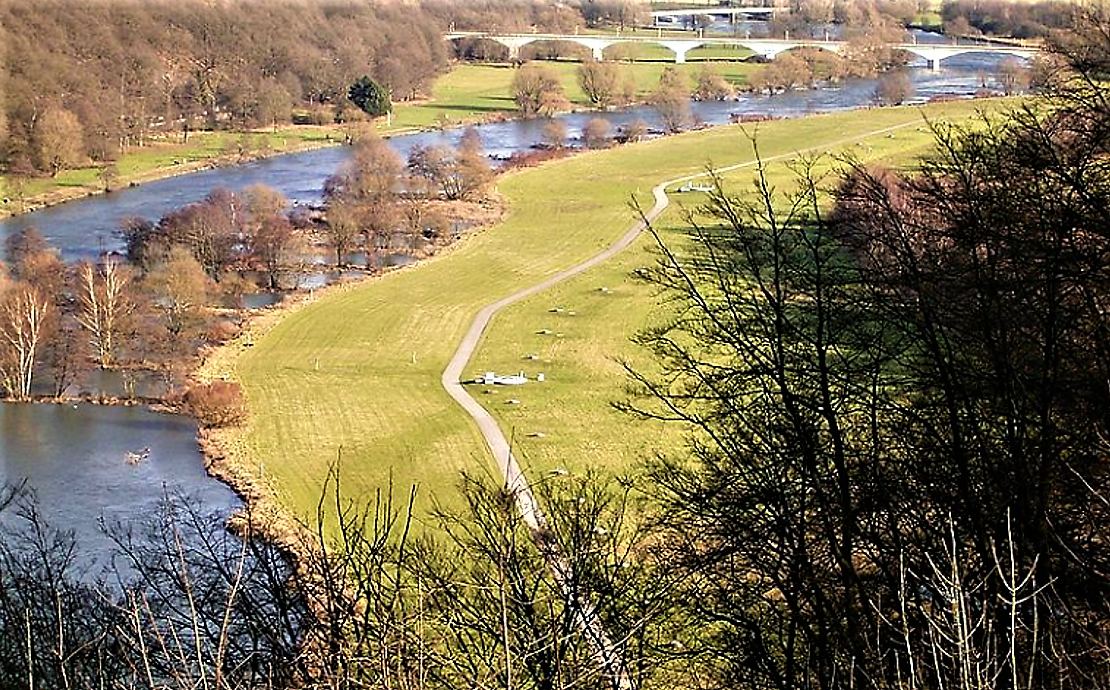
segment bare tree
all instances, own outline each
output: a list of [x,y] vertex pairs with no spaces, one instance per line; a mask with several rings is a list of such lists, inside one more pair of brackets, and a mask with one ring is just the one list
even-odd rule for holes
[[0,302],[0,374],[9,397],[18,400],[29,399],[41,341],[45,334],[45,325],[52,310],[50,299],[29,285],[17,283],[10,287]]
[[552,119],[544,125],[542,133],[543,144],[548,147],[554,149],[561,149],[565,146],[567,137],[567,129],[565,124],[562,120],[556,119]]
[[410,151],[407,168],[410,173],[431,187],[435,193],[447,200],[456,200],[469,198],[483,188],[493,175],[486,159],[482,152],[480,139],[475,143],[468,143],[464,138],[463,144],[458,150],[444,145],[416,146]]
[[611,145],[612,139],[609,122],[600,118],[593,118],[586,123],[586,125],[583,130],[583,141],[586,147],[592,149],[606,148]]
[[595,107],[606,108],[612,105],[618,100],[620,87],[620,76],[618,67],[616,63],[592,60],[587,60],[580,65],[577,71],[577,77],[580,88]]
[[336,266],[343,266],[345,262],[345,257],[349,250],[353,248],[362,232],[357,210],[354,204],[343,201],[334,201],[328,205],[325,230],[329,242],[335,252]]
[[248,241],[252,258],[260,264],[267,275],[270,289],[277,289],[279,272],[294,260],[299,244],[298,238],[289,220],[283,215],[271,215],[263,218],[253,229]]
[[98,270],[91,262],[83,262],[78,269],[79,289],[77,321],[89,333],[89,342],[97,362],[102,368],[111,366],[114,362],[120,333],[133,305],[126,294],[131,282],[127,272],[114,261],[109,260],[104,263],[102,270]]
[[144,283],[156,297],[156,308],[163,314],[167,331],[175,339],[188,334],[197,324],[200,309],[207,304],[211,291],[209,279],[203,268],[188,249],[179,246],[171,248],[164,258],[155,265],[145,277]]
[[698,73],[697,80],[694,91],[694,97],[700,100],[726,100],[735,96],[736,90],[710,63],[704,63]]
[[997,79],[1005,94],[1010,95],[1023,92],[1029,88],[1031,83],[1031,68],[1016,59],[1008,58],[1000,62],[997,73]]
[[80,163],[84,155],[82,127],[75,114],[62,108],[50,108],[44,112],[35,124],[34,139],[38,167],[43,170],[47,170],[55,177],[62,170],[74,167]]
[[52,380],[54,398],[61,398],[70,386],[78,382],[81,376],[88,371],[90,362],[88,342],[83,328],[72,315],[54,316],[57,323],[50,338],[45,340],[42,357],[43,363]]
[[666,67],[661,75],[656,89],[652,95],[650,101],[662,120],[665,129],[669,132],[673,133],[681,131],[691,120],[690,93],[681,76],[673,67]]
[[511,93],[523,117],[550,116],[566,107],[567,103],[562,86],[556,74],[548,68],[531,62],[515,72],[511,85]]
[[903,70],[887,71],[881,75],[875,90],[875,100],[882,105],[900,105],[913,96],[914,90],[912,81],[907,73]]

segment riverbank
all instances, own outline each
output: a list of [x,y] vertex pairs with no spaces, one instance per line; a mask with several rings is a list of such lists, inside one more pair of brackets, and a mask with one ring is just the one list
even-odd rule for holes
[[[242,132],[193,132],[188,143],[167,143],[131,150],[115,163],[118,173],[106,181],[103,166],[61,172],[57,178],[33,178],[22,180],[0,177],[0,220],[83,198],[173,177],[255,160],[342,144],[359,124],[349,125],[290,125],[275,131],[267,129]],[[389,123],[378,122],[375,129],[384,137],[512,119],[518,111],[509,87],[515,70],[509,65],[460,63],[434,83],[431,97],[420,101],[397,103]],[[576,79],[577,62],[543,62],[558,76],[573,112],[593,111],[588,98],[581,90]],[[643,101],[654,87],[666,64],[645,62],[620,64],[635,85],[638,103]],[[737,62],[716,64],[723,76],[735,84],[745,83],[751,71],[761,66]],[[699,66],[692,64],[675,66],[691,81]]]
[[[48,191],[20,196],[11,191],[12,182],[8,179],[5,197],[0,204],[0,220],[36,211],[74,200],[90,197],[169,178],[276,156],[309,151],[343,144],[344,132],[337,127],[297,126],[277,131],[257,132],[195,133],[192,138],[220,137],[212,144],[168,144],[139,151],[118,161],[117,167],[134,172],[120,174],[107,185],[102,179],[103,168],[89,168],[61,173],[62,181],[55,183]],[[226,143],[244,135],[266,137],[268,145],[226,152]],[[41,185],[49,181],[29,180],[28,185]],[[137,160],[159,162],[151,168]]]
[[[486,206],[497,210],[491,215],[472,215],[471,219],[481,219],[485,224],[474,225],[458,238],[418,257],[418,261],[407,265],[387,267],[359,279],[335,283],[316,289],[298,292],[276,305],[250,316],[236,337],[207,351],[191,376],[196,381],[235,380],[238,361],[283,322],[315,304],[354,292],[374,283],[416,270],[423,265],[451,256],[462,249],[488,228],[503,221],[506,207],[500,196],[495,192],[487,195]],[[256,411],[252,409],[244,427],[200,428],[197,440],[206,471],[227,486],[252,509],[253,529],[265,531],[267,536],[286,549],[294,549],[299,542],[299,517],[307,517],[308,511],[291,511],[280,490],[270,482],[265,463],[249,450],[243,439],[257,421]],[[239,515],[232,522],[233,529],[246,529],[245,516]],[[248,410],[251,406],[250,394],[246,391]],[[340,461],[338,452],[332,461]]]

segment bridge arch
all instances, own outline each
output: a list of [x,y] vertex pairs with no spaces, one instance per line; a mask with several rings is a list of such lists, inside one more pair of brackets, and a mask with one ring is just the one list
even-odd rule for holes
[[[707,45],[724,45],[741,46],[768,59],[786,51],[801,48],[818,48],[839,54],[846,44],[837,41],[765,39],[677,38],[619,36],[534,34],[494,34],[475,32],[459,32],[445,35],[445,39],[452,41],[467,38],[481,38],[504,46],[508,49],[510,59],[518,59],[522,47],[538,41],[556,41],[574,43],[589,49],[597,60],[603,59],[605,49],[613,45],[632,43],[650,43],[660,45],[674,53],[676,63],[685,63],[687,54],[693,49]],[[959,45],[941,44],[898,44],[893,46],[925,59],[933,69],[938,69],[941,60],[957,55],[977,52],[1008,55],[1028,60],[1037,53],[1037,49],[1016,46],[979,44]]]
[[445,40],[454,45],[457,51],[466,51],[458,53],[461,57],[495,61],[503,60],[512,52],[503,42],[495,40],[492,36],[480,34],[452,34],[445,36]]
[[939,69],[941,61],[948,58],[960,55],[978,53],[994,55],[1005,55],[1028,61],[1032,59],[1034,52],[1025,48],[1011,48],[985,44],[960,46],[918,44],[920,45],[900,45],[898,48],[922,58],[927,61],[931,69],[935,70]]
[[811,43],[802,43],[778,47],[765,48],[748,48],[769,59],[773,59],[778,55],[789,52],[806,49],[819,49],[836,54],[840,54],[842,45],[838,44],[826,44],[817,42]]

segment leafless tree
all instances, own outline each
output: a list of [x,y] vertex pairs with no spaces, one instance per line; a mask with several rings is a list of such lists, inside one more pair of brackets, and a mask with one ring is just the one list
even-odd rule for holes
[[652,95],[650,101],[662,120],[665,129],[672,133],[680,131],[691,121],[690,93],[680,74],[673,67],[666,67],[661,75],[656,89]]
[[114,363],[119,338],[123,325],[133,306],[127,295],[131,281],[126,270],[113,260],[104,261],[103,269],[98,269],[90,262],[83,262],[78,269],[79,290],[79,305],[76,317],[79,324],[88,332],[90,345],[99,366],[108,367]]
[[611,145],[612,137],[609,122],[600,118],[594,118],[587,122],[583,130],[583,141],[586,147],[592,149],[605,148]]
[[549,116],[565,108],[567,103],[562,86],[556,74],[547,67],[534,63],[530,63],[516,71],[511,83],[512,96],[520,112],[524,117]]
[[620,75],[618,67],[615,63],[591,60],[587,60],[580,65],[577,71],[577,78],[580,87],[591,103],[600,108],[606,108],[612,105],[617,101],[620,88]]
[[52,311],[50,299],[40,293],[37,289],[26,284],[17,283],[10,286],[0,300],[0,375],[8,396],[17,400],[29,400],[41,343],[44,336],[46,323]]

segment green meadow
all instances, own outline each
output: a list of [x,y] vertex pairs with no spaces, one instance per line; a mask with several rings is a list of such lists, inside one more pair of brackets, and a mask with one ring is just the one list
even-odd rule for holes
[[[243,383],[252,417],[236,441],[251,466],[245,469],[264,479],[287,507],[301,514],[314,507],[329,464],[340,457],[349,496],[393,484],[397,488],[420,486],[419,510],[427,509],[434,494],[448,501],[460,470],[494,471],[476,428],[440,387],[439,377],[472,317],[483,306],[590,257],[620,237],[635,219],[628,202],[650,203],[650,189],[659,182],[706,169],[754,161],[748,129],[731,125],[573,157],[503,177],[497,186],[509,209],[504,221],[466,238],[435,258],[326,296],[290,314],[222,365],[222,372]],[[619,471],[631,468],[638,459],[679,447],[681,432],[630,419],[611,410],[610,403],[621,397],[625,381],[618,360],[647,361],[629,342],[629,336],[658,315],[659,299],[650,288],[633,280],[634,270],[652,260],[641,242],[605,265],[513,307],[497,317],[467,371],[470,376],[484,371],[545,373],[547,382],[477,395],[498,418],[530,472],[600,466]],[[844,152],[901,165],[929,147],[923,116],[968,119],[980,105],[960,102],[922,109],[890,108],[763,123],[755,130],[763,159],[777,161],[774,176],[800,151]],[[744,190],[753,175],[750,167],[727,175],[726,184]],[[682,204],[696,204],[696,193],[674,196]],[[660,223],[673,226],[679,216],[671,211]]]

